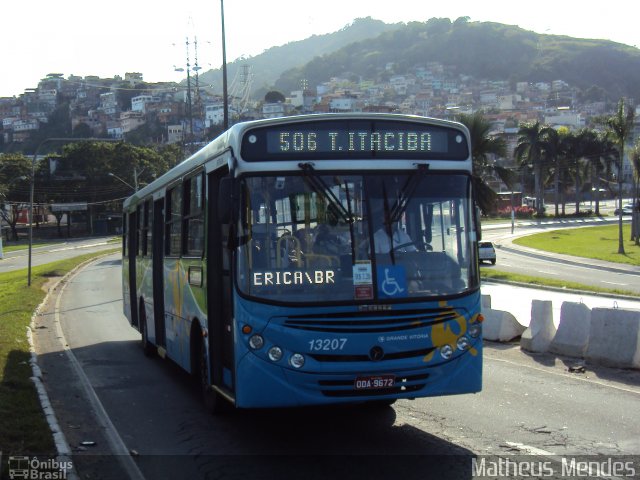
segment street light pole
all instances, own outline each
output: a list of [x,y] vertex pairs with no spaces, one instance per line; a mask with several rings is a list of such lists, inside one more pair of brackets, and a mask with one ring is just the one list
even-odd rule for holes
[[[135,178],[135,187],[131,185],[123,179],[120,177],[116,175],[111,172],[110,171],[107,175],[115,178],[133,190],[134,190],[134,192],[138,190],[137,185],[137,178]],[[135,173],[134,171],[134,175],[135,177]]]

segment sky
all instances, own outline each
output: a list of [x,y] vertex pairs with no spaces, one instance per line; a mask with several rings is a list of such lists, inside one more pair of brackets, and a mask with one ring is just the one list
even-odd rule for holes
[[[0,97],[18,96],[28,88],[35,88],[39,80],[49,73],[62,73],[64,77],[94,75],[108,78],[128,72],[141,72],[145,81],[181,81],[186,75],[174,69],[187,67],[186,39],[190,41],[189,54],[191,66],[195,64],[194,39],[198,42],[198,64],[204,71],[222,66],[221,2],[217,0],[190,0],[186,2],[160,2],[148,0],[108,0],[97,4],[83,0],[34,0],[30,2],[2,2],[2,45],[0,49]],[[411,0],[224,0],[227,61],[258,55],[268,48],[341,29],[358,18],[371,17],[388,23],[424,21],[434,17],[455,19],[466,15],[472,21],[489,21],[518,26],[539,33],[611,40],[640,48],[640,30],[633,0],[610,0],[596,8],[589,2],[570,0],[538,0],[534,2],[459,0],[455,1]]]

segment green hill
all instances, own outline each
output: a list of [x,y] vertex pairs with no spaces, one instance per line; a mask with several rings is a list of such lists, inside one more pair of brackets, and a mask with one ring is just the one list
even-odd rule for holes
[[[266,91],[271,88],[284,71],[303,65],[315,57],[334,52],[349,44],[363,40],[377,37],[384,32],[391,31],[401,27],[401,24],[387,24],[369,17],[356,20],[339,31],[323,35],[314,35],[306,39],[271,48],[256,56],[238,59],[228,64],[228,79],[230,87],[234,80],[240,78],[242,67],[247,64],[251,66],[252,84],[252,92],[257,96],[263,96]],[[222,81],[221,69],[216,69],[200,74],[200,83],[205,84],[214,84],[219,92]],[[300,88],[298,83],[295,88]]]
[[640,98],[640,49],[609,41],[582,39],[560,36],[539,34],[513,26],[487,22],[469,22],[466,17],[453,21],[433,18],[425,22],[414,22],[388,30],[373,38],[348,44],[336,51],[320,56],[303,52],[304,41],[300,43],[300,57],[309,59],[308,63],[294,67],[282,74],[275,84],[276,89],[286,93],[299,87],[300,79],[306,79],[311,87],[335,76],[380,80],[385,74],[385,66],[392,61],[396,73],[407,73],[413,67],[432,62],[438,62],[453,68],[455,72],[473,76],[479,79],[537,82],[542,81],[562,80],[585,91],[596,86],[595,91],[604,91],[609,99],[616,99],[622,96]]

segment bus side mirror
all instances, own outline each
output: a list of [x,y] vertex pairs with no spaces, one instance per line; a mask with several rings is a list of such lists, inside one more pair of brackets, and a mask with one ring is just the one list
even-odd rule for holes
[[233,179],[230,177],[225,177],[220,180],[218,191],[217,208],[218,219],[220,223],[225,224],[230,223],[233,200],[232,202],[233,192]]

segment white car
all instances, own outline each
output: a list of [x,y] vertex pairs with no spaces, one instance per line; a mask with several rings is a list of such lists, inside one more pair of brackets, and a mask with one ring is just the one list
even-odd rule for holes
[[478,247],[479,259],[480,263],[487,261],[491,262],[492,265],[495,265],[496,261],[496,253],[493,244],[490,242],[479,242]]
[[[634,207],[632,203],[628,203],[622,207],[622,215],[631,215],[633,212]],[[614,215],[619,215],[620,209],[617,208],[614,212]]]

